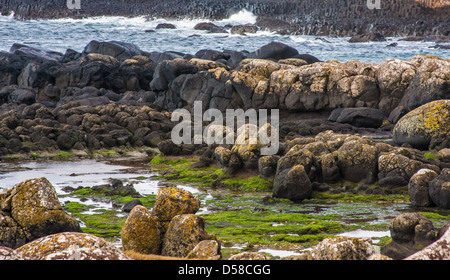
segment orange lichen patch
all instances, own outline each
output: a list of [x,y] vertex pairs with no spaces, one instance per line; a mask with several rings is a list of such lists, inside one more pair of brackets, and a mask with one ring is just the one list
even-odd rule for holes
[[158,217],[160,221],[165,222],[171,221],[173,217],[182,214],[195,214],[200,207],[200,203],[199,199],[194,196],[189,192],[179,188],[173,187],[169,187],[167,188],[163,188],[159,190],[156,199],[155,205],[153,209],[153,214]]
[[128,217],[122,229],[121,239],[124,250],[129,250],[145,254],[158,254],[161,243],[160,232],[160,225],[158,220],[146,207],[139,205],[133,208]]

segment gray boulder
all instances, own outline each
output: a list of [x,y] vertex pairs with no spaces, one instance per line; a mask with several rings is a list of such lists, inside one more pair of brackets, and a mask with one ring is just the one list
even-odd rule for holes
[[429,184],[429,190],[430,196],[433,202],[439,207],[446,209],[450,209],[450,168],[444,168],[438,176],[433,179]]
[[363,107],[359,108],[340,108],[333,110],[328,120],[333,121],[340,123],[346,123],[358,127],[379,128],[382,124],[384,119],[384,115],[382,111],[378,109],[372,108],[366,108]]

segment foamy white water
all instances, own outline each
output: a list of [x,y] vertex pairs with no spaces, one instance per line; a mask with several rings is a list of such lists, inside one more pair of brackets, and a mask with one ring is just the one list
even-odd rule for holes
[[[64,53],[69,48],[81,52],[91,40],[106,41],[114,40],[134,43],[145,51],[175,51],[192,54],[202,49],[227,50],[244,50],[253,51],[275,40],[289,45],[295,48],[301,53],[307,53],[315,56],[322,60],[334,59],[342,62],[348,60],[355,59],[366,62],[380,62],[390,58],[408,59],[417,54],[435,55],[444,58],[450,57],[450,50],[437,49],[429,48],[436,44],[432,42],[413,42],[399,41],[400,38],[388,38],[387,42],[348,43],[348,38],[337,38],[313,36],[284,36],[276,34],[274,32],[262,31],[246,36],[217,33],[213,34],[194,29],[195,24],[206,20],[202,19],[186,20],[177,20],[155,19],[148,22],[145,17],[100,17],[81,19],[36,20],[18,21],[14,20],[13,15],[0,16],[0,51],[8,51],[14,43],[20,43]],[[252,24],[256,22],[256,16],[244,10],[227,19],[213,22],[220,26],[243,24]],[[174,29],[156,29],[157,24],[164,22],[172,23],[178,28]],[[395,47],[387,47],[387,45],[395,42],[399,44]],[[155,32],[144,32],[147,30],[154,30]]]

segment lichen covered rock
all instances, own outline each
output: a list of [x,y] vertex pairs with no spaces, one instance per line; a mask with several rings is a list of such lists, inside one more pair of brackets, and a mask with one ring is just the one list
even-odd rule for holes
[[56,191],[47,179],[42,177],[23,181],[0,195],[0,203],[2,212],[0,215],[1,219],[0,226],[1,237],[0,244],[16,248],[28,242],[40,237],[64,231],[73,232],[82,232],[77,220],[71,216],[65,213],[58,199]]
[[200,200],[191,193],[182,189],[174,187],[168,187],[159,189],[157,195],[154,207],[152,213],[162,222],[170,222],[175,216],[185,214],[195,214],[199,210],[200,206]]
[[162,255],[166,256],[181,257],[186,257],[193,248],[201,241],[206,240],[216,239],[214,235],[207,233],[204,228],[205,222],[203,217],[192,214],[186,214],[182,215],[178,215],[173,218],[169,224],[163,240],[162,251]]
[[427,149],[433,141],[433,146],[445,146],[449,145],[448,135],[450,134],[450,100],[436,100],[419,107],[411,111],[400,119],[395,126],[393,130],[393,138],[396,143],[400,145],[407,143],[418,149]]
[[29,260],[125,260],[129,259],[119,248],[103,239],[86,233],[62,232],[37,239],[18,248],[16,252],[22,255],[24,259]]
[[148,209],[140,205],[138,205],[133,208],[123,226],[121,235],[122,245],[125,251],[133,251],[144,254],[158,254],[160,251],[161,241],[159,221]]
[[370,239],[365,238],[336,237],[338,238],[327,238],[312,248],[312,250],[302,255],[302,259],[309,260],[366,260],[376,252],[374,247]]

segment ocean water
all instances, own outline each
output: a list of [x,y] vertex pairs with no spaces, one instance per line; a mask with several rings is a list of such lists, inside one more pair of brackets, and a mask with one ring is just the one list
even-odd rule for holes
[[[22,21],[17,21],[11,16],[0,16],[0,51],[8,51],[14,43],[20,43],[64,53],[69,48],[81,52],[91,40],[106,41],[114,40],[134,43],[145,51],[175,51],[192,54],[202,49],[225,50],[246,50],[252,52],[264,45],[274,41],[282,42],[295,48],[301,53],[307,53],[315,56],[323,61],[333,59],[342,62],[354,59],[365,62],[379,63],[384,60],[394,58],[406,60],[417,54],[422,54],[438,56],[444,58],[450,58],[450,50],[429,48],[435,46],[435,42],[414,42],[398,41],[402,38],[389,38],[384,42],[348,43],[348,37],[336,38],[321,36],[284,36],[266,31],[259,31],[255,34],[249,34],[245,36],[230,34],[212,34],[193,28],[197,23],[208,21],[204,19],[186,20],[170,20],[160,19],[148,20],[144,17],[100,17],[81,19],[30,20]],[[243,10],[227,19],[213,22],[220,26],[255,23],[256,17],[250,12]],[[172,22],[177,28],[173,29],[155,29],[158,23]],[[386,47],[392,43],[397,43],[397,47]],[[152,29],[156,31],[151,33],[144,31]]]

